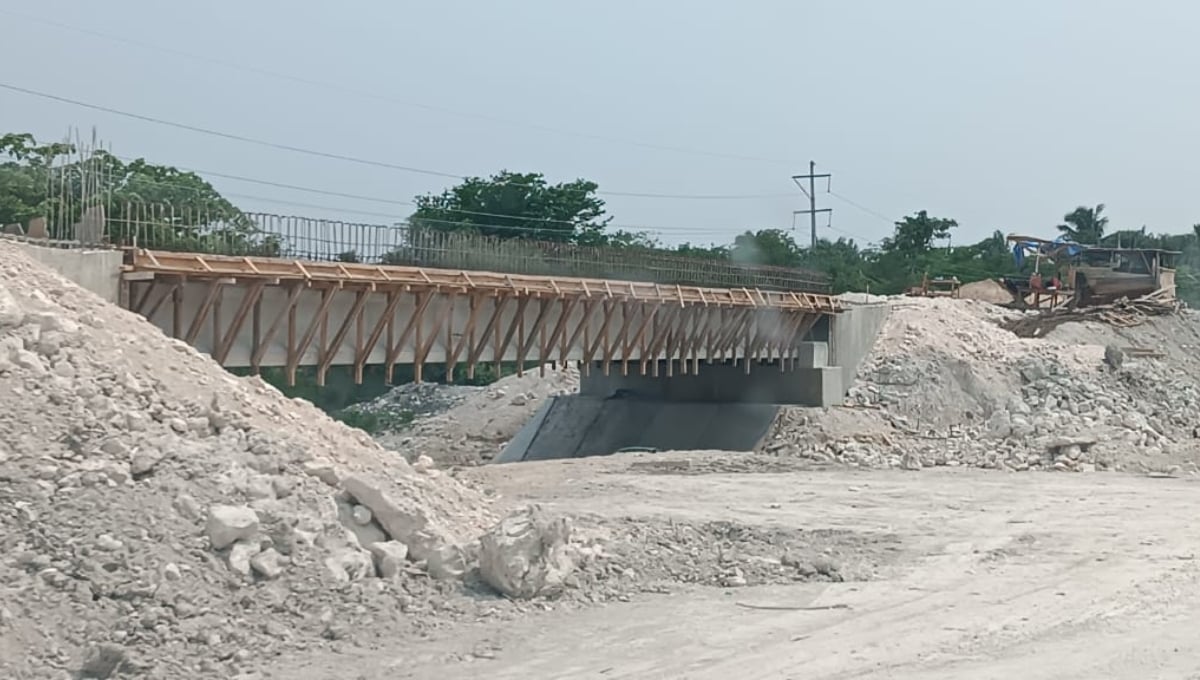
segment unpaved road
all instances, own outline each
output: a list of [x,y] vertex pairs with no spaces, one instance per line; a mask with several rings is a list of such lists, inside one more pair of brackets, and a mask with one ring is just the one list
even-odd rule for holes
[[[332,658],[291,659],[277,678],[490,678],[698,679],[989,678],[1200,678],[1200,570],[1200,486],[1189,479],[1155,479],[1114,474],[1001,473],[951,469],[915,473],[823,471],[758,474],[647,474],[629,469],[630,459],[611,458],[498,466],[471,471],[512,501],[537,500],[565,512],[614,516],[741,521],[750,524],[892,532],[902,539],[896,559],[875,581],[744,588],[681,587],[669,595],[633,594],[630,602],[536,613],[512,623],[488,622],[448,628],[423,641],[398,644],[394,649],[352,650]],[[736,603],[775,606],[848,605],[847,609],[797,611],[748,609]]]

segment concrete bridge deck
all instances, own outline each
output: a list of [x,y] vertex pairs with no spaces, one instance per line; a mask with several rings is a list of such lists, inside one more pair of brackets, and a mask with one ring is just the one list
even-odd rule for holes
[[[732,367],[745,376],[756,363],[768,363],[778,382],[781,373],[837,374],[837,366],[828,366],[830,319],[844,310],[834,297],[809,293],[662,285],[632,281],[520,275],[396,266],[210,255],[130,249],[123,270],[126,305],[171,335],[197,347],[227,367],[283,366],[292,378],[299,366],[316,366],[320,382],[332,365],[353,365],[359,381],[366,364],[385,364],[389,374],[396,363],[413,363],[417,381],[427,362],[465,367],[469,375],[480,362],[516,362],[520,371],[528,364],[576,361],[611,379],[596,390],[612,388],[616,377],[700,375],[702,364],[718,364],[728,378]],[[830,379],[818,374],[818,384]]]

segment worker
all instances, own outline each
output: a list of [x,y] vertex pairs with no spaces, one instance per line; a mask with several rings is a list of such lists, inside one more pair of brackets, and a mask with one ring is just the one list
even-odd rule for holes
[[1039,291],[1043,290],[1043,283],[1041,273],[1035,271],[1031,276],[1029,282],[1030,289],[1034,291]]

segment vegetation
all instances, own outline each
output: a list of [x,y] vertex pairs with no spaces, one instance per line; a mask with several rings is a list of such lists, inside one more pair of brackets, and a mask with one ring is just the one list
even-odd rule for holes
[[569,183],[549,184],[541,173],[517,173],[503,171],[488,179],[473,177],[441,193],[418,196],[415,200],[418,207],[409,220],[413,228],[443,231],[468,231],[488,236],[593,245],[604,243],[606,239],[604,232],[611,218],[605,216],[605,203],[595,193],[598,188],[596,183],[580,179]]
[[[152,164],[141,158],[126,162],[101,149],[83,156],[69,143],[39,144],[32,134],[12,133],[0,136],[0,224],[27,223],[31,218],[55,216],[51,226],[76,224],[86,210],[84,183],[94,205],[104,205],[106,212],[105,238],[120,243],[136,241],[141,246],[192,249],[202,252],[236,252],[270,256],[279,254],[281,244],[276,237],[261,233],[249,219],[199,175],[168,166]],[[56,238],[71,238],[74,234],[50,234]]]
[[344,408],[330,414],[336,419],[345,424],[362,430],[370,434],[376,434],[382,432],[393,432],[407,428],[413,421],[415,417],[411,411],[404,411],[396,413],[384,412],[370,412],[352,408]]

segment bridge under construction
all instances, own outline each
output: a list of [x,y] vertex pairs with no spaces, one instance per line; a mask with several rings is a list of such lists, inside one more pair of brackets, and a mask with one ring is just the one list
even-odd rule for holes
[[[389,377],[395,364],[412,364],[417,381],[427,363],[462,366],[469,376],[481,362],[514,362],[519,371],[552,363],[581,362],[585,372],[608,376],[608,384],[619,390],[617,378],[669,378],[718,371],[728,386],[735,366],[743,382],[752,374],[774,372],[770,382],[815,383],[823,391],[841,391],[837,365],[829,362],[832,321],[847,308],[832,296],[807,292],[673,285],[640,282],[339,262],[327,262],[130,249],[122,266],[125,306],[159,326],[165,333],[195,346],[227,367],[284,367],[291,380],[300,366],[315,366],[319,384],[333,365],[353,365],[356,380],[361,381],[366,364],[384,364]],[[766,396],[796,401],[774,388]]]

